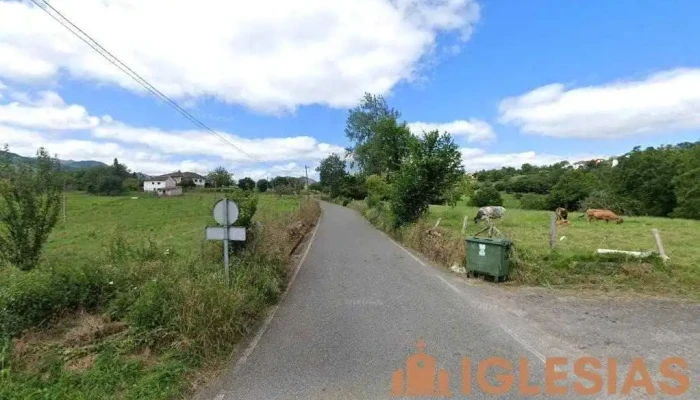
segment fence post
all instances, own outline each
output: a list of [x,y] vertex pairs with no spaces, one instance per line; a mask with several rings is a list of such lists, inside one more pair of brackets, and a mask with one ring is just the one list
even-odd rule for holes
[[556,241],[556,217],[554,213],[550,214],[550,249],[553,249],[555,245]]
[[654,228],[652,231],[656,244],[658,252],[663,260],[665,262],[670,259],[666,254],[664,249],[658,229]]
[[467,226],[468,217],[464,215],[463,222],[461,233],[464,234],[466,230]]
[[437,228],[439,225],[441,221],[441,217],[439,218],[438,218],[435,224],[434,228]]

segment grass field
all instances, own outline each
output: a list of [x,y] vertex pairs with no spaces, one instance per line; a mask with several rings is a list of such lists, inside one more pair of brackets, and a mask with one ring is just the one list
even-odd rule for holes
[[292,196],[260,195],[253,228],[245,246],[237,249],[231,260],[231,286],[227,287],[224,280],[221,243],[204,240],[204,227],[215,224],[210,210],[222,194],[193,192],[180,197],[159,198],[138,194],[121,197],[99,197],[69,192],[66,197],[66,221],[60,220],[50,237],[39,266],[28,272],[0,266],[0,399],[161,399],[178,398],[192,391],[225,363],[237,341],[251,331],[272,304],[276,303],[286,284],[289,252],[305,231],[297,226],[309,228],[321,212],[317,205]]
[[[189,193],[182,197],[162,198],[136,193],[131,196],[112,197],[102,196],[94,196],[77,192],[69,192],[66,197],[66,212],[65,225],[62,217],[52,233],[44,253],[45,258],[53,260],[68,261],[96,256],[103,252],[105,247],[116,234],[123,234],[130,240],[150,238],[162,247],[169,248],[195,248],[201,245],[204,237],[204,226],[215,225],[211,212],[213,205],[224,196],[220,193]],[[260,195],[255,220],[275,220],[299,208],[299,199],[291,196]]]
[[[558,226],[556,247],[550,252],[549,243],[549,224],[551,212],[518,209],[518,200],[506,194],[503,201],[507,211],[504,220],[496,220],[495,225],[503,234],[514,241],[513,270],[509,284],[517,284],[580,288],[620,292],[633,292],[652,295],[681,297],[700,300],[700,238],[700,221],[650,217],[626,217],[623,224],[606,223],[602,221],[588,223],[585,218],[577,218],[582,212],[569,213],[570,226]],[[478,208],[466,206],[463,199],[456,207],[433,205],[423,220],[396,233],[396,237],[437,262],[450,266],[455,263],[464,264],[465,256],[464,238],[473,235],[486,227],[485,221],[475,225],[473,220]],[[595,255],[596,250],[600,248],[633,251],[656,251],[656,246],[651,232],[653,228],[659,229],[669,262],[664,263],[656,256],[641,260],[633,257],[614,255]],[[377,226],[383,227],[383,222],[376,212],[367,209],[363,202],[354,202],[352,207],[362,212]],[[468,218],[466,233],[461,233],[464,216]],[[437,236],[432,228],[439,217],[440,222]]]

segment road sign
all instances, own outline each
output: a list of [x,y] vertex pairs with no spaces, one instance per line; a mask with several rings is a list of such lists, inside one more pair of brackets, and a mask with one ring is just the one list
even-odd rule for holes
[[213,216],[218,224],[227,226],[235,223],[238,218],[239,214],[239,210],[236,203],[232,201],[227,199],[223,199],[216,203],[213,210]]
[[[206,227],[205,233],[208,240],[226,240],[226,228],[217,226],[215,227]],[[246,241],[246,232],[245,228],[241,227],[237,227],[230,226],[228,229],[228,241]]]
[[212,211],[214,219],[222,226],[206,227],[205,232],[206,239],[211,240],[223,240],[225,278],[228,286],[230,284],[229,267],[229,241],[246,241],[246,230],[242,227],[230,226],[238,220],[239,211],[236,203],[226,198],[216,203]]

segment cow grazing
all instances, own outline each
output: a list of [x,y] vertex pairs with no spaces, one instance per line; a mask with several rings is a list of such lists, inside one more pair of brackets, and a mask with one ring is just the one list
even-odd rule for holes
[[609,210],[593,209],[587,209],[585,216],[587,217],[589,224],[593,220],[605,220],[607,223],[611,221],[616,221],[617,225],[623,222],[623,218],[618,216],[613,212]]
[[498,219],[503,217],[505,214],[505,208],[501,206],[486,206],[480,208],[477,213],[476,217],[474,219],[475,224],[482,220]]
[[559,207],[560,208],[556,208],[555,212],[556,216],[556,220],[559,221],[563,220],[566,221],[568,217],[568,212],[565,208]]

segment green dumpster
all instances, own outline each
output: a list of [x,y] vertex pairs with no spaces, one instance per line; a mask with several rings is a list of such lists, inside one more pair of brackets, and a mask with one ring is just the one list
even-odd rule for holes
[[511,240],[496,238],[485,238],[471,237],[466,239],[466,268],[468,274],[477,273],[493,276],[496,281],[507,278],[510,272],[509,250],[512,244]]

